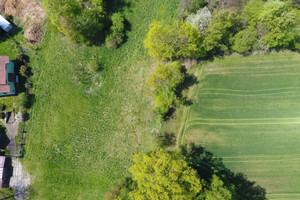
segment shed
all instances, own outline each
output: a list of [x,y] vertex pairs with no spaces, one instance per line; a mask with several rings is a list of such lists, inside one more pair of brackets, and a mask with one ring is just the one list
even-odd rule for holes
[[4,31],[8,33],[13,27],[1,14],[0,16],[0,26]]
[[5,156],[0,156],[0,190],[2,187],[2,183],[4,171],[5,160]]

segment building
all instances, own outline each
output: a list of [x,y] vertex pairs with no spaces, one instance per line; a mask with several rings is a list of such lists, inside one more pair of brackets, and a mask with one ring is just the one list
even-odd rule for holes
[[0,26],[4,31],[8,33],[13,27],[5,18],[0,15]]
[[10,61],[8,56],[0,56],[0,97],[3,96],[13,95],[16,93],[15,88],[16,76],[14,70],[14,63],[11,61]]
[[4,170],[5,160],[5,156],[0,156],[0,189],[2,189],[2,185],[3,185],[2,181],[4,177],[3,174],[4,176]]

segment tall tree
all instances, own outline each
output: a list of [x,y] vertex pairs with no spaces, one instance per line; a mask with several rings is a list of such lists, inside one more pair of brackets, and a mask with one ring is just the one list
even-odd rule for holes
[[170,199],[183,200],[189,200],[196,196],[200,192],[202,188],[202,184],[195,170],[188,166],[187,162],[177,153],[168,153],[160,149],[147,154],[143,153],[139,153],[135,155],[133,159],[134,163],[129,170],[132,175],[132,179],[136,182],[136,186],[134,190],[130,192],[130,196],[134,199],[138,199],[140,200],[147,199],[166,200]]
[[184,22],[176,23],[165,25],[158,23],[153,23],[150,25],[150,29],[145,40],[145,47],[148,51],[150,56],[159,61],[171,60],[176,59],[196,57],[202,57],[206,54],[201,48],[202,38],[200,33],[197,28],[189,24]]

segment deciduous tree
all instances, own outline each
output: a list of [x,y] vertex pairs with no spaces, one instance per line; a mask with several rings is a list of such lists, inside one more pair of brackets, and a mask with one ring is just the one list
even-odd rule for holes
[[144,199],[169,200],[167,199],[185,200],[189,200],[196,196],[202,189],[202,185],[200,179],[197,175],[196,171],[189,167],[187,163],[179,154],[175,153],[168,153],[160,149],[147,154],[143,153],[139,153],[135,155],[133,159],[134,163],[129,170],[132,175],[132,179],[136,182],[136,188],[130,192],[130,196],[134,199],[142,200]]

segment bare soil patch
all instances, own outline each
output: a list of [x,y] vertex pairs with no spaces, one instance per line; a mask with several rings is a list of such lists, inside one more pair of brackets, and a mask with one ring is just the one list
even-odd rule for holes
[[35,44],[39,43],[42,39],[44,35],[43,25],[42,23],[46,17],[42,7],[41,2],[32,0],[0,0],[0,12],[20,19],[20,24],[18,25],[25,26],[24,31],[24,37],[28,39],[31,44]]

